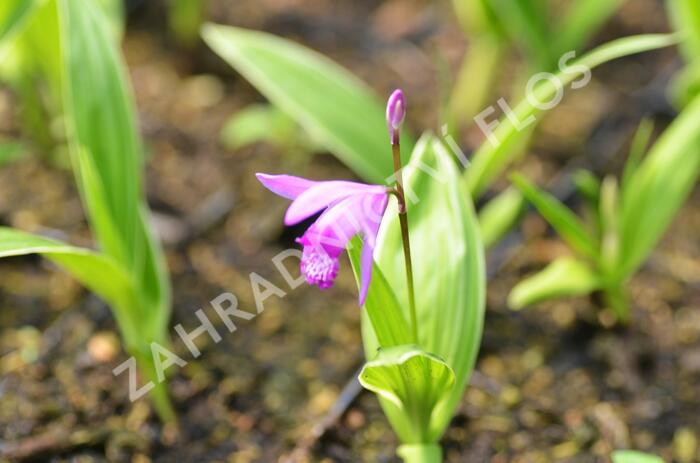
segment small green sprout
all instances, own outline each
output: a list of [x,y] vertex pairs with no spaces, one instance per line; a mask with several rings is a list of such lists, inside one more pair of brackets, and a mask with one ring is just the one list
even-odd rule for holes
[[627,322],[630,318],[629,302],[624,289],[626,283],[645,261],[691,191],[700,173],[700,96],[693,101],[664,132],[644,158],[644,151],[651,137],[652,127],[649,122],[642,123],[632,144],[632,148],[620,182],[611,175],[600,181],[589,173],[579,174],[577,184],[581,193],[593,210],[591,223],[586,225],[568,208],[552,196],[534,186],[521,175],[513,175],[513,182],[571,248],[577,257],[560,257],[539,273],[522,281],[514,287],[509,297],[509,305],[516,310],[543,300],[560,297],[584,295],[600,291],[605,297],[605,303],[620,322]]

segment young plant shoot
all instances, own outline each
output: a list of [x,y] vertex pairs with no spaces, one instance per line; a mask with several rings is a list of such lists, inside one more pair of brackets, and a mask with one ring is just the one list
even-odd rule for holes
[[557,297],[583,295],[600,291],[605,297],[605,303],[619,321],[626,322],[630,320],[630,310],[624,287],[629,279],[645,261],[691,191],[700,173],[700,98],[696,98],[663,133],[645,158],[641,159],[651,134],[651,125],[643,124],[637,134],[621,182],[610,176],[600,182],[591,174],[579,177],[580,190],[593,202],[593,223],[586,226],[573,212],[551,195],[538,189],[522,176],[515,175],[512,180],[528,199],[574,251],[577,257],[560,257],[539,273],[522,281],[514,287],[509,297],[509,305],[516,310],[543,300]]
[[[591,210],[592,223],[584,224],[573,212],[551,195],[540,190],[520,175],[513,176],[514,183],[572,249],[577,256],[558,258],[542,271],[520,282],[510,293],[509,304],[513,309],[519,309],[543,300],[567,296],[585,295],[596,292],[603,293],[605,307],[610,309],[617,321],[625,323],[630,320],[630,308],[625,288],[627,282],[646,260],[691,192],[700,174],[700,93],[686,92],[688,99],[682,111],[644,156],[654,131],[650,120],[641,124],[631,144],[629,156],[620,179],[608,175],[601,181],[591,173],[582,170],[576,179],[578,188]],[[699,37],[693,22],[699,18],[696,3],[690,0],[675,2],[672,11],[686,11],[686,15],[677,14],[677,37],[683,37],[680,47],[688,55],[688,69],[696,64],[692,51]]]

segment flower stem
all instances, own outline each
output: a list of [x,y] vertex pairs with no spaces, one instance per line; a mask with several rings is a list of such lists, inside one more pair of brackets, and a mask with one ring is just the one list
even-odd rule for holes
[[412,333],[414,343],[418,344],[418,329],[415,298],[413,272],[411,254],[406,202],[404,193],[401,161],[400,144],[397,136],[392,141],[392,150],[396,183],[397,197],[399,204],[399,216],[402,238],[405,261],[407,284]]

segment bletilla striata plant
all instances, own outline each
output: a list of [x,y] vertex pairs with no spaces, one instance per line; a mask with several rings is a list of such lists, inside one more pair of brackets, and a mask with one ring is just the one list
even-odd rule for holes
[[[440,462],[443,454],[438,443],[462,395],[473,367],[482,332],[485,284],[483,251],[473,210],[455,162],[438,140],[428,134],[419,141],[407,166],[401,169],[400,129],[405,117],[406,103],[402,91],[397,91],[390,97],[386,113],[395,170],[392,187],[341,181],[316,182],[291,176],[258,174],[258,179],[271,191],[293,201],[286,213],[285,223],[290,225],[322,212],[297,241],[304,247],[300,268],[307,281],[326,290],[338,273],[340,252],[346,246],[357,277],[363,314],[363,336],[367,361],[359,377],[362,386],[375,393],[402,443],[397,453],[407,462]],[[436,243],[435,233],[440,233],[441,239]]]

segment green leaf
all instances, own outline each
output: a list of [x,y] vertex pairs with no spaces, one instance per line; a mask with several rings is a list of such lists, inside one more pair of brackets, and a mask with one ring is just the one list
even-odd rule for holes
[[18,98],[21,127],[25,138],[31,139],[32,143],[41,151],[51,151],[54,147],[54,139],[58,137],[51,132],[51,118],[59,112],[60,100],[59,91],[60,87],[58,29],[54,3],[36,0],[32,2],[26,2],[25,7],[30,8],[0,43],[0,79],[13,89]]
[[673,122],[658,139],[644,160],[625,184],[622,193],[622,215],[620,219],[621,235],[621,261],[618,271],[621,278],[630,275],[647,257],[691,191],[697,180],[700,173],[700,96],[698,96]]
[[538,70],[548,70],[556,67],[556,59],[552,51],[552,40],[548,25],[548,8],[544,0],[491,0],[490,3],[497,15],[512,43],[516,45],[524,44],[525,52],[530,56],[531,66]]
[[670,0],[665,2],[667,6],[671,20],[675,29],[683,34],[683,40],[680,47],[687,62],[692,64],[700,60],[700,4],[695,0]]
[[[416,292],[419,344],[420,348],[445,360],[455,373],[455,386],[445,404],[436,411],[430,424],[430,442],[437,441],[449,422],[456,406],[461,398],[474,364],[480,343],[483,324],[485,297],[485,274],[483,248],[479,236],[478,224],[467,193],[459,179],[460,173],[446,147],[432,135],[427,134],[419,141],[403,174],[408,204],[408,215]],[[392,200],[385,214],[379,236],[375,258],[389,285],[394,290],[405,319],[409,321],[408,300],[401,235],[396,203]],[[394,428],[403,442],[415,441],[415,436],[406,429],[411,419],[383,400],[382,405]],[[374,352],[378,347],[366,319],[363,319],[363,338],[367,352]]]
[[516,225],[520,218],[524,209],[524,200],[523,196],[518,189],[510,187],[491,200],[480,210],[478,220],[484,247],[488,249],[497,242]]
[[171,32],[180,44],[186,46],[195,46],[198,40],[200,28],[205,18],[206,8],[206,0],[171,0],[168,12],[168,19]]
[[27,20],[34,9],[38,4],[38,0],[3,0],[0,4],[0,46],[5,44],[3,42],[10,39],[14,35],[18,33]]
[[664,460],[657,456],[636,451],[626,450],[620,450],[618,451],[614,451],[611,456],[613,463],[664,463]]
[[[121,310],[135,300],[130,277],[114,260],[109,257],[87,249],[72,246],[56,241],[17,230],[4,227],[0,227],[0,258],[33,254],[40,254],[64,268],[84,285],[118,310],[117,314],[121,321],[127,324],[124,334],[128,335],[128,327],[136,322],[129,317],[127,311]],[[132,339],[126,339],[130,342],[136,342]]]
[[[519,126],[531,116],[536,116],[542,112],[531,103],[527,97],[515,107],[512,114],[501,121],[493,133],[494,145],[487,139],[475,153],[471,165],[465,170],[464,180],[474,199],[480,197],[494,179],[508,167],[518,155],[522,140],[531,131],[527,130],[519,130]],[[677,35],[653,34],[634,36],[616,40],[599,47],[570,63],[565,71],[555,75],[564,88],[574,80],[580,79],[580,73],[574,72],[579,65],[591,69],[599,65],[617,58],[673,45],[679,40]],[[558,88],[548,80],[543,82],[533,90],[533,101],[551,101]]]
[[611,176],[607,176],[603,181],[601,188],[600,209],[600,213],[602,236],[600,258],[601,267],[606,275],[614,274],[619,261],[620,247],[620,235],[619,224],[620,210],[617,180]]
[[453,6],[458,19],[464,31],[468,38],[475,39],[489,35],[496,39],[504,39],[506,34],[498,17],[491,4],[491,0],[452,0]]
[[697,96],[700,92],[700,59],[690,64],[679,71],[672,81],[668,92],[672,102],[678,108],[683,108]]
[[117,40],[121,40],[124,32],[126,18],[125,17],[124,4],[123,0],[88,0],[90,1],[94,1],[101,7],[113,30],[114,36]]
[[76,2],[69,0],[58,0],[63,62],[63,90],[65,117],[72,156],[80,182],[81,191],[97,239],[105,252],[131,271],[144,301],[142,306],[133,310],[146,310],[142,315],[146,325],[152,325],[153,332],[165,329],[169,310],[169,290],[165,267],[159,245],[153,240],[144,218],[145,205],[143,200],[142,179],[143,161],[141,141],[136,126],[133,99],[127,83],[125,67],[103,12],[92,2]]
[[518,310],[542,301],[561,297],[585,295],[601,288],[601,282],[595,271],[584,262],[568,257],[563,257],[555,260],[540,272],[519,282],[511,291],[508,298],[508,304],[511,309]]
[[[4,48],[1,54],[3,78],[7,80],[14,86],[19,88],[23,99],[31,98],[36,100],[35,106],[43,102],[38,94],[37,83],[47,84],[49,90],[48,95],[43,95],[49,110],[57,111],[60,103],[61,73],[61,56],[59,42],[59,28],[56,10],[56,2],[52,0],[35,0],[33,4],[33,9],[25,15],[22,25],[15,28],[13,33],[14,39],[8,42],[8,46]],[[43,106],[35,111],[47,110]],[[30,91],[34,95],[27,95]]]
[[[129,301],[112,306],[130,353],[138,358],[140,367],[149,379],[155,376],[154,365],[148,358],[149,347],[153,342],[168,345],[167,328],[170,310],[170,291],[166,267],[160,246],[153,237],[146,224],[147,209],[142,188],[143,159],[141,142],[137,129],[134,104],[119,49],[104,11],[94,1],[50,0],[47,4],[53,7],[61,53],[57,53],[60,89],[55,93],[62,95],[64,117],[71,155],[82,198],[94,233],[101,249],[123,269],[128,269],[133,295]],[[164,384],[158,383],[151,393],[154,405],[163,421],[171,421],[175,418]]]
[[[385,348],[411,343],[411,332],[393,291],[386,280],[381,270],[373,263],[372,280],[364,306],[363,315],[370,324],[378,345]],[[360,264],[362,241],[356,236],[351,242],[348,252],[358,285],[360,280]],[[367,358],[373,358],[376,353],[376,347],[366,351]]]
[[[288,40],[265,33],[237,28],[209,24],[204,26],[202,36],[209,46],[239,72],[273,103],[294,119],[315,139],[366,180],[375,183],[382,183],[393,174],[393,169],[384,110],[368,87],[349,72],[324,56]],[[410,151],[413,144],[406,133],[402,138],[403,146]]]
[[556,44],[559,56],[571,50],[579,50],[589,41],[592,36],[619,8],[625,0],[577,0],[572,2],[565,16],[558,24],[556,35]]
[[572,248],[583,255],[595,261],[598,259],[597,244],[594,239],[586,230],[576,215],[564,205],[551,195],[538,189],[520,174],[515,174],[511,176],[513,182],[525,196],[527,200],[531,202],[545,219]]
[[586,170],[581,169],[574,172],[572,179],[579,194],[583,196],[589,204],[595,205],[595,209],[597,211],[600,200],[600,193],[601,183],[598,177],[597,177],[592,173]]
[[222,143],[228,148],[235,150],[259,142],[267,142],[283,148],[297,146],[307,152],[312,152],[318,149],[315,143],[306,136],[299,128],[295,121],[276,107],[269,105],[251,105],[235,113],[225,124],[220,135]]
[[621,184],[623,187],[629,180],[636,171],[643,158],[653,134],[654,126],[653,120],[648,118],[642,120],[634,136],[630,147],[630,151],[624,169]]
[[432,421],[441,419],[437,412],[448,397],[455,384],[455,375],[452,369],[445,361],[434,355],[425,352],[416,345],[402,345],[389,348],[380,349],[375,359],[365,364],[358,378],[361,384],[395,406],[403,416],[408,417],[412,431],[412,439],[403,443],[421,443],[432,442],[433,437],[429,431],[433,426],[429,425]]

